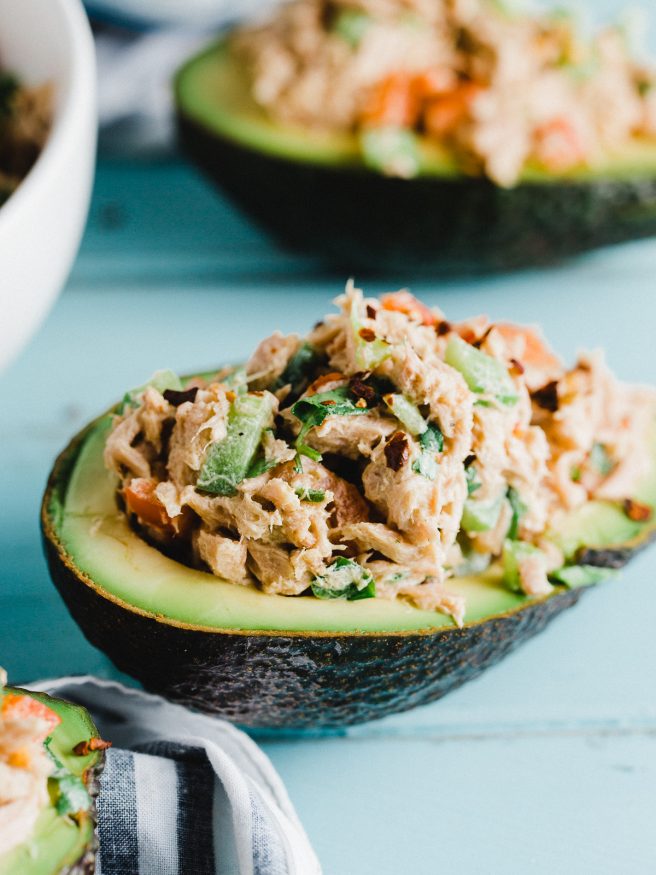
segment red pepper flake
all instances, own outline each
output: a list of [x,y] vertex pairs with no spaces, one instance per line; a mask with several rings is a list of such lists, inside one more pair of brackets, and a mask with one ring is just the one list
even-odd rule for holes
[[165,399],[173,406],[177,407],[188,401],[194,402],[199,388],[195,386],[184,390],[166,389],[162,394]]
[[367,327],[364,327],[359,330],[359,336],[367,342],[373,342],[376,338],[376,334],[372,329]]
[[328,399],[321,402],[322,407],[323,406],[330,407],[335,406],[336,402],[337,401],[330,399]]
[[473,344],[476,348],[480,348],[480,347],[485,341],[492,330],[494,326],[490,325],[479,338],[474,341]]
[[364,399],[367,404],[374,404],[377,399],[377,394],[374,388],[366,383],[366,381],[370,375],[370,372],[358,372],[350,379],[349,386],[353,395],[360,399]]
[[367,304],[366,307],[366,313],[369,319],[376,319],[377,315],[377,309],[375,308],[371,305]]
[[367,401],[363,397],[359,398],[355,404],[357,408],[363,409],[367,408]]
[[399,471],[402,466],[408,461],[409,455],[409,448],[407,436],[403,431],[397,431],[388,438],[384,450],[387,466],[394,471]]
[[79,742],[73,749],[73,753],[78,756],[86,756],[93,752],[106,750],[112,746],[112,743],[95,737],[90,739]]
[[449,333],[453,330],[452,324],[445,320],[441,320],[437,325],[435,330],[438,336],[443,336]]
[[232,390],[228,390],[227,392],[226,390],[226,399],[231,403],[235,401],[237,397],[236,393]]
[[623,501],[623,508],[624,512],[628,518],[635,522],[646,522],[650,521],[653,515],[653,509],[648,505],[633,499],[628,498]]
[[557,381],[551,381],[544,386],[533,393],[532,398],[535,403],[541,408],[551,412],[557,411],[559,407],[558,389],[558,385]]
[[510,358],[511,368],[511,374],[518,376],[525,374],[525,369],[522,363],[518,359]]

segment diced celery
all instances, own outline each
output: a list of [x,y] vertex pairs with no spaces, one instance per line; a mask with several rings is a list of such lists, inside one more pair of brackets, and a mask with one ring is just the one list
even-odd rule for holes
[[518,591],[522,591],[520,576],[520,565],[526,559],[534,555],[541,554],[541,550],[528,542],[506,539],[504,543],[502,558],[504,573],[504,581],[509,588]]
[[416,176],[421,168],[421,159],[416,136],[410,129],[392,126],[370,127],[360,133],[360,145],[364,163],[370,168],[388,175],[409,178]]
[[371,18],[366,13],[356,9],[342,8],[334,18],[331,25],[332,31],[338,35],[354,48],[358,46],[365,34],[371,24]]
[[461,373],[470,389],[477,394],[484,394],[494,396],[503,403],[508,405],[515,404],[518,400],[516,388],[505,366],[499,361],[454,335],[450,339],[446,349],[445,359],[447,363]]
[[408,433],[414,436],[420,435],[425,432],[428,426],[426,421],[416,406],[401,394],[390,393],[383,396],[383,400],[392,413],[404,426]]
[[246,394],[248,387],[248,378],[246,368],[242,366],[236,368],[223,378],[223,384],[229,386],[231,389],[239,394]]
[[264,429],[270,426],[273,418],[271,397],[263,394],[239,394],[232,403],[228,417],[226,436],[209,447],[197,483],[198,488],[209,493],[226,496],[234,495],[237,487],[246,477],[259,448]]
[[611,569],[587,565],[573,565],[565,566],[550,574],[550,579],[555,582],[563,584],[570,588],[576,588],[594,585],[615,575],[615,572]]
[[472,499],[466,499],[464,507],[460,527],[467,532],[484,532],[493,529],[499,518],[500,511],[503,504],[503,497],[495,499],[484,501]]

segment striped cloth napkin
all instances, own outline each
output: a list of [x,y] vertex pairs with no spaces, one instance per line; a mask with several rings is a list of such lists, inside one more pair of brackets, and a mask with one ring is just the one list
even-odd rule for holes
[[114,744],[107,754],[98,803],[99,875],[299,875],[321,875],[321,868],[282,782],[268,758],[248,736],[223,720],[195,713],[150,694],[91,676],[43,681],[30,686],[80,704],[89,710],[103,737]]

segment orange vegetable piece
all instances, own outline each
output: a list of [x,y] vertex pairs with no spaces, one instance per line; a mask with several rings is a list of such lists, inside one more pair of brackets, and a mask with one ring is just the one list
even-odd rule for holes
[[401,72],[392,74],[380,82],[373,90],[361,118],[362,124],[377,126],[414,127],[418,120],[420,109],[420,102],[413,84],[413,79],[409,74]]
[[12,693],[8,693],[3,697],[0,712],[3,718],[20,720],[33,718],[46,722],[47,728],[42,735],[45,739],[61,722],[61,718],[43,703],[29,696]]
[[463,82],[450,92],[429,102],[424,114],[424,121],[427,132],[432,136],[439,139],[449,135],[468,115],[472,102],[483,90],[481,86],[472,82]]
[[523,366],[535,368],[545,371],[559,370],[561,366],[559,359],[554,355],[543,340],[533,329],[509,323],[495,323],[494,328],[508,343],[522,342],[523,350],[519,354],[519,360]]
[[426,326],[433,326],[440,322],[439,317],[424,304],[409,292],[405,290],[402,290],[397,292],[386,294],[380,297],[383,309],[403,313],[413,320],[417,321]]
[[144,478],[135,478],[122,490],[128,511],[136,515],[141,522],[158,529],[172,537],[181,534],[191,521],[191,515],[186,508],[176,518],[171,518],[155,492],[157,485],[156,481]]
[[566,117],[558,117],[543,125],[536,130],[535,137],[535,154],[537,158],[545,167],[555,172],[564,171],[584,162],[586,158],[585,150],[577,132],[571,122]]

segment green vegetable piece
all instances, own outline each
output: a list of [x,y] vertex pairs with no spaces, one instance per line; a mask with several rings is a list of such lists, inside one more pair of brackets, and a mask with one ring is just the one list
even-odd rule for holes
[[262,452],[258,452],[249,466],[245,479],[249,479],[257,477],[280,464],[278,459],[271,459],[267,460]]
[[199,489],[212,494],[230,496],[236,494],[236,488],[247,476],[260,445],[264,429],[271,425],[272,417],[272,406],[271,397],[261,394],[244,394],[236,397],[231,406],[228,418],[226,436],[209,447],[196,485]]
[[426,421],[417,407],[404,396],[400,394],[392,393],[394,394],[386,394],[383,398],[384,402],[392,413],[404,426],[407,432],[414,436],[422,434],[427,430],[428,426]]
[[432,481],[437,475],[439,465],[438,461],[435,457],[436,453],[442,452],[444,443],[443,435],[438,426],[433,423],[427,423],[425,431],[419,436],[419,442],[421,449],[420,455],[416,458],[412,465],[412,470]]
[[271,386],[271,391],[275,391],[287,385],[291,385],[293,393],[299,394],[306,385],[310,382],[312,373],[323,357],[311,344],[304,342],[290,359],[284,371]]
[[179,376],[169,369],[163,369],[155,372],[148,382],[139,387],[132,389],[125,394],[119,409],[120,414],[124,411],[127,406],[134,407],[138,406],[140,397],[147,388],[151,387],[162,393],[168,389],[179,391],[183,390],[183,386]]
[[73,815],[89,809],[91,802],[88,792],[82,780],[75,775],[67,772],[61,775],[56,775],[49,780],[54,790],[56,811],[60,815]]
[[387,341],[377,337],[367,339],[367,332],[372,330],[364,327],[361,317],[356,308],[352,307],[350,315],[350,320],[355,342],[355,361],[358,368],[363,371],[372,371],[391,355],[392,347]]
[[342,8],[334,18],[331,25],[332,31],[338,35],[354,48],[358,46],[371,24],[371,18],[365,13],[356,9]]
[[600,443],[594,443],[591,449],[589,459],[592,466],[604,477],[608,476],[614,468],[615,464],[609,455],[604,445]]
[[446,349],[445,361],[462,374],[470,389],[477,394],[485,394],[494,396],[501,402],[507,405],[514,405],[518,400],[516,389],[508,372],[502,363],[466,342],[454,334],[450,339]]
[[440,453],[443,451],[444,443],[444,438],[442,433],[438,426],[433,423],[429,422],[425,431],[420,435],[419,442],[424,452]]
[[553,581],[564,585],[570,588],[576,588],[594,585],[611,577],[615,576],[615,572],[611,569],[587,565],[572,565],[570,566],[565,566],[558,570],[551,573],[549,578]]
[[513,487],[509,487],[507,491],[507,498],[511,507],[512,513],[511,521],[508,529],[507,538],[513,540],[517,539],[519,531],[519,525],[521,517],[526,513],[527,507],[521,499],[518,492]]
[[376,593],[374,578],[370,573],[355,561],[340,556],[327,570],[325,574],[315,578],[311,585],[312,592],[319,599],[336,599],[357,600],[375,597]]
[[484,532],[493,529],[499,518],[503,501],[503,497],[492,500],[484,501],[471,499],[467,499],[464,506],[460,527],[467,532]]
[[322,490],[314,490],[303,487],[295,489],[295,494],[302,500],[314,503],[320,503],[324,501],[326,493]]
[[238,394],[245,394],[248,390],[248,377],[245,367],[237,367],[228,374],[222,379],[222,383],[228,386]]
[[294,416],[301,421],[302,426],[296,440],[295,445],[298,454],[307,456],[316,461],[321,461],[321,454],[305,443],[305,439],[310,430],[321,425],[328,416],[335,415],[359,415],[369,413],[369,409],[357,407],[348,386],[343,386],[335,389],[300,399],[292,406],[291,411]]
[[467,491],[469,497],[483,485],[478,478],[478,473],[476,469],[472,464],[465,468],[465,473],[467,484]]
[[516,591],[522,591],[519,570],[521,562],[525,559],[537,554],[542,554],[540,549],[529,543],[524,541],[512,540],[507,538],[504,543],[502,558],[504,573],[504,581],[509,588]]
[[387,126],[367,128],[360,133],[360,146],[364,163],[373,170],[389,175],[411,178],[417,175],[421,168],[421,161],[416,136],[412,131],[406,128]]

